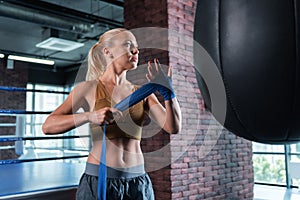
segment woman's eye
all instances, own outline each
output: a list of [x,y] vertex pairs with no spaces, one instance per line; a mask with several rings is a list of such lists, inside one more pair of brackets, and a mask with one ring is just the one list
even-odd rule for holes
[[138,48],[138,46],[131,42],[128,42],[124,43],[124,46],[129,49],[136,48]]
[[129,48],[131,47],[131,43],[125,43],[124,45]]

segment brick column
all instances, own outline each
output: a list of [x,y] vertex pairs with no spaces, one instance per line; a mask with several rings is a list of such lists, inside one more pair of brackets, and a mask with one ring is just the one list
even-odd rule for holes
[[[7,69],[5,59],[0,59],[0,86],[18,87],[25,88],[27,83],[28,73],[27,66],[20,62],[15,62],[14,69]],[[0,91],[0,109],[9,110],[9,109],[16,110],[26,110],[26,93],[22,92],[16,92]],[[3,159],[3,160],[8,159],[13,159],[17,158],[17,156],[14,149],[7,150],[0,150],[0,160]],[[0,135],[15,135],[15,127],[0,127]],[[16,123],[16,116],[0,116],[0,123]],[[14,142],[0,142],[0,146],[14,145]]]
[[[158,1],[136,0],[125,0],[124,12],[125,26],[127,29],[146,27],[160,27],[169,29],[168,40],[165,44],[169,47],[167,52],[148,50],[141,50],[141,60],[139,69],[135,72],[130,74],[131,79],[139,83],[144,83],[145,64],[146,58],[157,57],[164,60],[164,64],[173,66],[173,85],[182,110],[183,122],[182,131],[177,135],[170,136],[160,133],[152,137],[142,140],[142,145],[144,152],[149,152],[154,151],[165,146],[167,147],[162,157],[169,156],[169,165],[161,169],[150,172],[150,176],[154,186],[156,200],[177,199],[253,199],[253,187],[254,183],[252,161],[252,143],[234,135],[216,125],[211,114],[205,111],[203,101],[198,86],[193,65],[193,39],[194,19],[197,0],[166,0]],[[165,162],[167,158],[164,159],[157,157],[150,159],[146,159],[146,166],[151,166],[161,162]],[[213,129],[208,131],[209,127]]]
[[[142,149],[145,154],[146,171],[147,170],[152,181],[155,192],[156,199],[171,199],[171,195],[170,166],[166,166],[159,170],[154,170],[158,164],[166,162],[166,163],[170,163],[170,145],[161,153],[152,155],[151,152],[159,150],[167,144],[170,144],[170,136],[161,132],[151,137],[144,138],[148,133],[149,135],[153,134],[153,130],[159,130],[153,125],[146,127],[143,133]],[[168,26],[167,4],[166,0],[157,1],[141,0],[124,0],[124,14],[125,28],[134,29],[144,27],[158,27],[167,28]],[[139,68],[133,71],[128,74],[128,77],[135,83],[141,84],[145,82],[146,64],[148,60],[153,61],[154,58],[159,58],[161,63],[168,65],[169,61],[168,51],[159,50],[159,49],[148,48],[146,49],[140,49]],[[139,46],[145,46],[142,44],[156,43],[147,37],[143,38],[143,32],[137,36]],[[162,42],[166,42],[165,46],[168,46],[168,35],[159,35],[160,42],[162,37],[166,37]]]

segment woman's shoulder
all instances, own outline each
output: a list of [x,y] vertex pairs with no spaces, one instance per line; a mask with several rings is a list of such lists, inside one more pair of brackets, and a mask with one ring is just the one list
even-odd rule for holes
[[80,82],[75,85],[74,89],[90,89],[96,87],[98,82],[97,80],[92,80],[90,81],[86,81]]
[[71,93],[73,93],[73,97],[75,95],[79,97],[88,96],[93,95],[97,85],[97,81],[84,81],[82,82],[76,83]]

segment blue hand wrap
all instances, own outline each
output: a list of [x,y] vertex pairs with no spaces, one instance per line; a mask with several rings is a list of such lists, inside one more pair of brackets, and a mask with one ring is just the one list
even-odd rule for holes
[[[123,112],[124,111],[139,102],[146,98],[154,92],[157,91],[164,97],[164,100],[169,100],[175,97],[175,93],[173,91],[172,85],[171,78],[167,77],[163,72],[151,82],[144,85],[140,88],[127,97],[113,107]],[[99,171],[98,178],[98,200],[106,200],[106,180],[107,176],[106,161],[106,124],[104,124],[103,129],[102,151],[101,154]]]
[[124,111],[132,106],[146,98],[150,95],[157,90],[156,85],[157,84],[151,83],[147,83],[127,97],[113,107],[123,112]]
[[165,74],[158,60],[157,59],[158,71],[159,71],[158,75],[150,82],[155,83],[156,90],[162,95],[165,101],[173,98],[176,96],[172,87],[172,79]]
[[155,86],[154,86],[158,92],[162,95],[165,101],[168,100],[169,100],[175,97],[176,96],[173,90],[171,80],[172,79],[168,78],[168,82],[167,86],[159,84],[156,84],[155,82]]
[[[124,111],[139,102],[147,97],[153,93],[156,89],[155,84],[151,83],[149,83],[144,85],[140,88],[127,97],[117,104],[116,103],[115,108],[123,112]],[[106,181],[107,177],[106,160],[106,123],[105,125],[104,123],[103,128],[102,150],[101,152],[100,165],[98,175],[98,200],[106,200]]]
[[100,160],[100,164],[98,174],[98,200],[106,200],[106,180],[107,176],[106,163],[106,124],[104,124],[103,127],[103,131],[102,146],[102,150]]

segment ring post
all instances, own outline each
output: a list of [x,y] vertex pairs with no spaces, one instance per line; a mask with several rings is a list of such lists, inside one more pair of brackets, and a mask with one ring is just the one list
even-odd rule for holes
[[[25,116],[23,115],[17,115],[16,118],[16,124],[15,133],[16,137],[21,137],[22,139],[25,135],[25,130],[26,126],[25,121]],[[22,140],[18,141],[15,141],[15,153],[18,155],[23,155],[24,153],[24,144]]]

